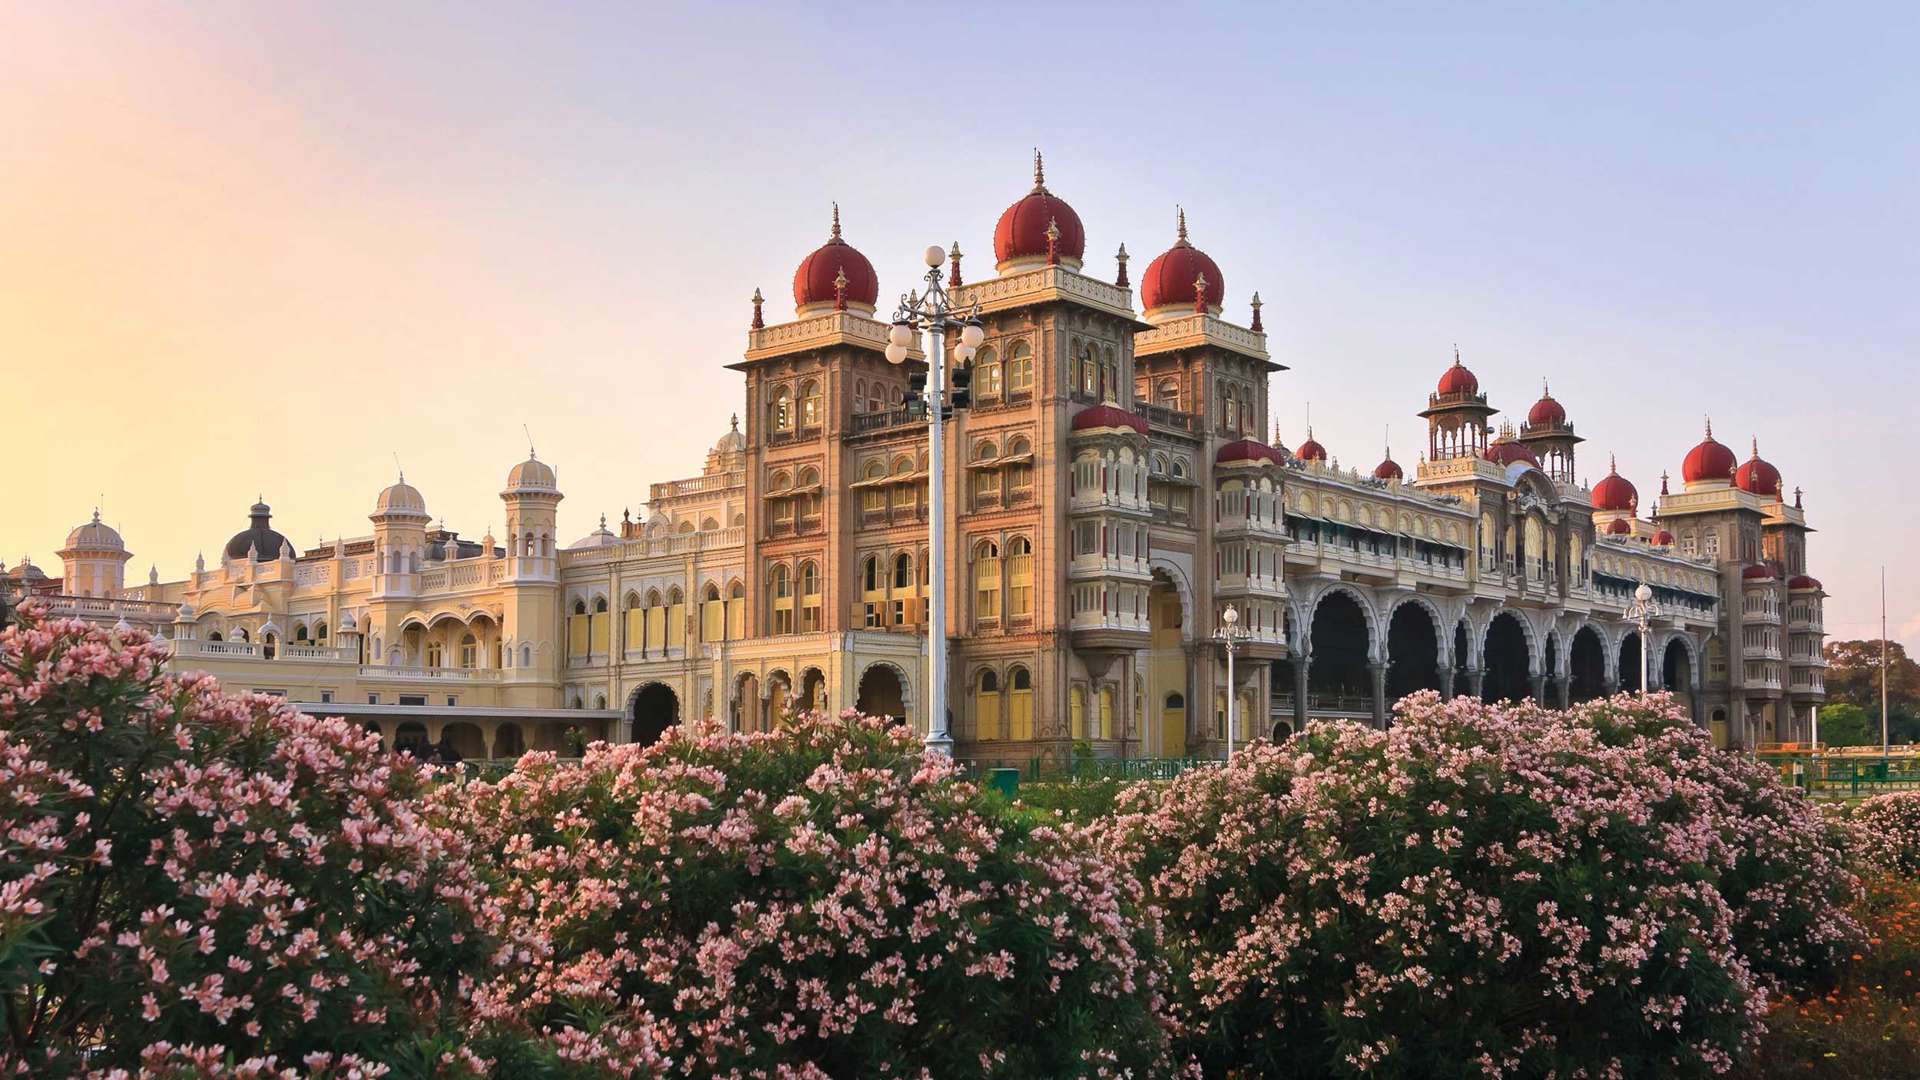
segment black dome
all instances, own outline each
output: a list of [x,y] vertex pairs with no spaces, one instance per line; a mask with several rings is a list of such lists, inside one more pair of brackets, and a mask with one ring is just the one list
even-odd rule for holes
[[226,558],[242,560],[248,559],[250,550],[257,551],[262,560],[276,560],[287,541],[283,535],[269,527],[271,515],[270,507],[263,502],[258,502],[250,508],[250,527],[234,535],[228,542],[225,549]]

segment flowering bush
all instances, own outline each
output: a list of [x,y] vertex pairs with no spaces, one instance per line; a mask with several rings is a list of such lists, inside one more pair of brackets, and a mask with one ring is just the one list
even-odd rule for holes
[[[1606,745],[1631,753],[1670,780],[1674,810],[1714,820],[1734,861],[1717,869],[1715,885],[1735,913],[1734,942],[1751,969],[1775,992],[1810,993],[1829,988],[1845,958],[1862,943],[1862,929],[1849,910],[1861,897],[1861,883],[1851,868],[1848,831],[1832,823],[1803,793],[1780,783],[1775,769],[1742,754],[1717,752],[1669,694],[1643,698],[1626,695],[1584,703],[1565,713],[1566,721],[1593,729]],[[1525,724],[1545,723],[1548,717],[1530,705],[1515,710]]]
[[780,733],[731,735],[712,728],[677,732],[653,747],[594,745],[578,766],[560,766],[550,754],[530,754],[505,780],[470,785],[456,824],[480,839],[497,865],[509,933],[501,972],[477,990],[476,1047],[505,1072],[763,1077],[1142,1075],[1163,1053],[1152,946],[1133,914],[1138,888],[1061,829],[1036,823],[957,779],[950,759],[924,755],[912,731],[873,717],[798,716]]
[[1818,1077],[1845,1080],[1911,1075],[1920,1055],[1920,963],[1920,882],[1893,873],[1870,873],[1866,894],[1858,909],[1869,936],[1860,953],[1852,955],[1839,985],[1826,992],[1780,997],[1767,1018],[1768,1031],[1750,1069],[1758,1077]]
[[[1719,809],[1730,803],[1715,782],[1671,771],[1690,756],[1667,744],[1658,715],[1635,718],[1626,698],[1578,719],[1531,709],[1443,701],[1428,691],[1400,702],[1396,727],[1384,732],[1351,725],[1314,725],[1285,745],[1254,744],[1224,767],[1191,772],[1164,788],[1132,791],[1100,833],[1107,850],[1137,868],[1160,917],[1175,975],[1171,1002],[1179,1050],[1197,1055],[1210,1075],[1691,1075],[1727,1071],[1755,1043],[1766,991],[1737,946],[1742,917],[1717,888],[1740,860]],[[1758,874],[1755,896],[1775,880]],[[1623,737],[1644,723],[1646,737]]]
[[1846,816],[1854,829],[1857,850],[1868,862],[1885,870],[1908,875],[1920,874],[1920,792],[1899,792],[1872,796],[1854,807]]
[[432,1061],[446,1049],[432,1035],[457,997],[455,974],[487,957],[482,891],[457,837],[426,822],[417,801],[427,777],[411,760],[381,752],[377,738],[341,721],[309,718],[270,698],[221,695],[210,677],[161,675],[165,647],[139,632],[113,633],[76,621],[50,621],[31,606],[0,637],[0,972],[6,1024],[0,1040],[0,1071],[48,1076],[122,1067],[170,1075],[206,1073],[212,1062],[266,1055],[322,1073],[370,1062]]

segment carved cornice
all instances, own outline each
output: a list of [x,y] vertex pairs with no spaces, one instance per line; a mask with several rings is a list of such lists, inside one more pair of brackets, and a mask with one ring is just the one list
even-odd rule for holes
[[954,294],[961,305],[979,302],[983,315],[1053,301],[1069,301],[1137,323],[1139,319],[1133,308],[1131,290],[1082,275],[1057,264],[1011,274],[955,288]]
[[1285,370],[1281,365],[1273,364],[1266,348],[1266,335],[1225,321],[1211,314],[1196,313],[1162,322],[1152,329],[1139,332],[1134,335],[1136,356],[1147,356],[1203,346],[1213,346],[1266,362],[1275,370]]
[[[886,347],[889,324],[851,312],[836,311],[749,331],[745,359],[748,363],[806,351],[843,345],[851,345],[883,353]],[[916,350],[909,352],[909,359],[924,360],[924,355]]]

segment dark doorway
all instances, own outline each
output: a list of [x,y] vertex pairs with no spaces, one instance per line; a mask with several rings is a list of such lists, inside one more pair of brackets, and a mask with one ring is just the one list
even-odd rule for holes
[[1388,628],[1388,655],[1390,664],[1387,677],[1387,694],[1390,703],[1421,689],[1440,690],[1438,640],[1435,624],[1426,609],[1416,602],[1400,604],[1393,614]]
[[1311,621],[1311,662],[1309,670],[1309,691],[1316,697],[1356,698],[1370,703],[1372,692],[1368,677],[1369,637],[1366,618],[1359,604],[1346,592],[1334,591],[1321,598]]
[[680,722],[678,697],[671,688],[661,683],[651,683],[640,690],[634,697],[632,709],[632,723],[633,741],[640,746],[652,746],[672,727]]
[[1582,626],[1575,634],[1571,643],[1569,667],[1570,680],[1569,695],[1571,702],[1577,703],[1601,697],[1605,692],[1605,674],[1606,666],[1604,648],[1598,633],[1592,626]]
[[1531,695],[1530,674],[1526,638],[1518,618],[1510,612],[1499,612],[1490,622],[1484,643],[1485,671],[1482,700],[1487,702],[1524,700]]
[[875,664],[862,675],[859,686],[856,708],[861,714],[887,717],[897,722],[905,720],[903,689],[897,671],[887,664]]

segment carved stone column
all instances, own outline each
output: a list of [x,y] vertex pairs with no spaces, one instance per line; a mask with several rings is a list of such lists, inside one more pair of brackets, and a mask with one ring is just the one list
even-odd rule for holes
[[1294,727],[1296,732],[1304,729],[1308,720],[1308,697],[1310,657],[1298,654],[1293,660],[1295,689],[1294,700]]
[[1387,726],[1387,713],[1386,688],[1388,665],[1383,662],[1372,662],[1367,665],[1371,679],[1373,724],[1376,728],[1383,729]]
[[1481,700],[1484,695],[1484,688],[1485,668],[1467,668],[1468,683],[1470,695],[1476,700]]
[[1563,674],[1559,674],[1552,677],[1553,689],[1552,699],[1554,708],[1565,709],[1570,708],[1570,676]]
[[1440,692],[1443,699],[1451,700],[1455,695],[1454,687],[1455,679],[1455,670],[1451,665],[1441,667],[1439,672]]
[[1534,674],[1529,677],[1531,695],[1534,701],[1544,707],[1548,704],[1545,693],[1547,678],[1544,674]]

